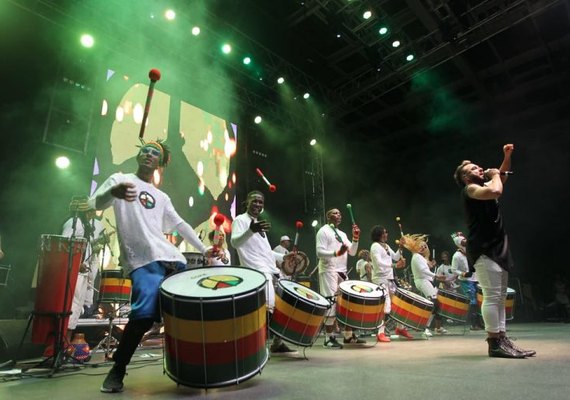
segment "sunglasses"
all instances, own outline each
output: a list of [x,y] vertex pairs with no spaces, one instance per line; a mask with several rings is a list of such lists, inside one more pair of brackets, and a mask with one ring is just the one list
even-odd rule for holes
[[145,147],[141,148],[141,153],[144,154],[149,154],[149,153],[154,156],[159,157],[161,156],[161,152],[159,150],[152,147]]

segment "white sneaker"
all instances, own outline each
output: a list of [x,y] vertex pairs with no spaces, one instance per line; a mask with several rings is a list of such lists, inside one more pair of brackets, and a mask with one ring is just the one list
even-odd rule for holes
[[437,328],[436,331],[437,334],[445,334],[449,332],[444,328]]
[[423,334],[427,337],[432,337],[433,335],[429,329],[430,328],[426,328]]

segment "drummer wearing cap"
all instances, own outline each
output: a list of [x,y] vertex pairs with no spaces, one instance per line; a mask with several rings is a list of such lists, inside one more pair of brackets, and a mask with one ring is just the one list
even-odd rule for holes
[[[290,238],[286,235],[280,237],[280,244],[274,247],[273,251],[284,255],[289,253],[289,249],[291,244],[291,242]],[[279,267],[281,271],[280,271],[279,275],[281,279],[291,279],[291,277],[286,275],[282,270],[282,264],[284,263],[278,263],[278,267]]]

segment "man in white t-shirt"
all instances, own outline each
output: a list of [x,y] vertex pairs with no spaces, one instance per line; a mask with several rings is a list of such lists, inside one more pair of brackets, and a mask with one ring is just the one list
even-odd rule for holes
[[117,230],[120,246],[120,261],[122,266],[128,269],[132,281],[131,312],[119,345],[113,356],[115,363],[109,372],[101,388],[102,392],[111,393],[123,391],[123,379],[126,372],[126,367],[144,334],[151,328],[154,322],[160,322],[159,303],[159,291],[161,282],[167,274],[185,268],[186,264],[185,258],[175,245],[166,239],[165,233],[177,232],[203,254],[206,254],[206,249],[190,225],[179,216],[167,195],[152,184],[153,175],[156,169],[167,165],[170,158],[170,150],[160,141],[144,143],[137,156],[138,169],[135,174],[114,173],[97,190],[89,201],[91,207],[100,210],[113,206],[117,224]]
[[[267,233],[272,226],[269,222],[259,218],[264,208],[264,194],[258,191],[252,191],[247,195],[246,204],[246,211],[235,218],[232,224],[231,244],[237,250],[240,261],[240,265],[256,270],[264,274],[266,278],[267,309],[272,315],[275,304],[275,294],[274,281],[279,276],[280,270],[276,267],[281,264],[287,255],[281,254],[273,251],[267,237]],[[275,335],[270,350],[274,354],[294,352],[279,337]]]
[[[287,236],[285,235],[280,238],[280,244],[275,247],[274,247],[273,251],[284,255],[289,253],[289,249],[291,244],[291,239]],[[291,279],[292,277],[285,274],[282,269],[282,263],[278,263],[277,265],[280,270],[280,278],[283,279]]]

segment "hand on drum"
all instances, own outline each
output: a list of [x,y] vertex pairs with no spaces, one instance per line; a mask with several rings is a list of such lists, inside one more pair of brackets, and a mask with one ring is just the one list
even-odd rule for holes
[[396,263],[396,267],[397,269],[401,269],[406,267],[406,259],[403,257],[401,257]]
[[256,222],[252,219],[250,226],[250,230],[254,232],[254,233],[265,232],[271,229],[271,223],[265,220],[260,220]]
[[114,197],[125,200],[131,202],[136,200],[137,196],[137,192],[135,184],[130,182],[126,182],[117,185],[112,188],[111,193]]

